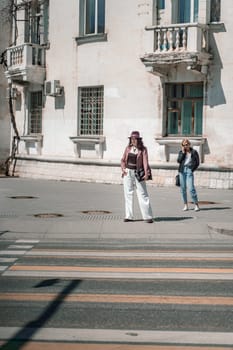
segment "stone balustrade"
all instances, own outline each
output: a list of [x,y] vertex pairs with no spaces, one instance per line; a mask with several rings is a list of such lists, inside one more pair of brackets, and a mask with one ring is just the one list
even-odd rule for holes
[[180,24],[172,24],[165,26],[154,26],[146,27],[146,30],[154,30],[154,53],[165,53],[174,51],[177,52],[182,51],[197,52],[208,51],[207,31],[208,27],[206,25],[202,25],[198,23],[184,23]]
[[15,82],[19,83],[25,81],[38,83],[43,84],[45,77],[45,50],[42,46],[35,44],[25,43],[20,45],[9,47],[7,50],[7,70],[5,73],[9,83]]

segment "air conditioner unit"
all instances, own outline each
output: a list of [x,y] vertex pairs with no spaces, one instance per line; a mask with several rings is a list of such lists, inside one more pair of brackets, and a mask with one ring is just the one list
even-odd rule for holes
[[60,81],[58,80],[52,80],[50,81],[46,81],[45,84],[45,95],[52,96],[61,96],[62,94],[63,89],[60,85]]

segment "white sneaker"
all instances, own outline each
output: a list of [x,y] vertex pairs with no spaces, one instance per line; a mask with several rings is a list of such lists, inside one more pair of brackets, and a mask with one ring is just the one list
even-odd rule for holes
[[183,209],[183,211],[188,211],[188,206],[186,204]]
[[195,209],[196,213],[198,211],[200,211],[200,209],[198,205],[195,205],[194,211]]

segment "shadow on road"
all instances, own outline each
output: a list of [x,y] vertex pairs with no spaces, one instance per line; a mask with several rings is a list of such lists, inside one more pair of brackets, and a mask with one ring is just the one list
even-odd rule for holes
[[193,217],[192,216],[182,217],[184,216],[179,217],[180,216],[176,217],[158,217],[154,218],[155,223],[156,222],[160,222],[165,221],[165,222],[170,221],[180,221],[193,219]]
[[[71,280],[57,296],[42,313],[38,318],[33,321],[29,322],[6,342],[0,349],[3,350],[19,350],[37,333],[39,329],[43,328],[46,322],[56,313],[66,297],[83,281],[80,280]],[[46,280],[42,282],[35,287],[42,287],[52,285],[58,282],[60,280],[54,279],[52,280]]]

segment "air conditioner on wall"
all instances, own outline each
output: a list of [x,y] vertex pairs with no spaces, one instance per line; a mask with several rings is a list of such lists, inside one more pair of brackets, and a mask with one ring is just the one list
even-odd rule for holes
[[60,85],[60,81],[58,80],[52,80],[50,81],[46,81],[45,84],[45,95],[52,96],[61,96],[63,91],[63,89]]

